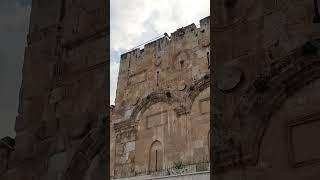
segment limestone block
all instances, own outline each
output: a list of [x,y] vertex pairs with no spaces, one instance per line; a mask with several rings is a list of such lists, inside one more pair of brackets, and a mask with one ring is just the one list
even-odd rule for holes
[[28,123],[27,119],[22,116],[23,115],[19,115],[16,117],[15,126],[15,131],[19,133],[20,132],[24,130],[26,129],[24,128],[27,128]]
[[63,152],[56,154],[52,156],[49,158],[48,167],[48,180],[62,180],[63,171],[64,171],[66,166],[67,156],[66,152]]
[[17,168],[9,170],[7,174],[7,178],[11,180],[19,180],[23,179],[24,180],[35,180],[35,175],[31,173],[33,173],[32,169],[25,167],[19,167],[21,168]]
[[125,147],[123,144],[117,144],[116,147],[116,154],[118,155],[122,155],[124,153]]
[[97,155],[92,161],[88,170],[86,173],[86,178],[85,176],[84,180],[105,180],[107,178],[106,175],[105,169],[107,168],[106,165],[106,164],[103,160],[100,155]]
[[125,147],[125,151],[124,149],[125,153],[128,153],[135,150],[135,141],[130,142],[126,143]]
[[27,132],[22,132],[18,134],[17,135],[15,139],[16,141],[16,145],[14,153],[15,155],[16,160],[22,160],[31,158],[35,155],[34,152],[33,145],[35,142],[35,138],[34,133],[30,131],[25,131]]
[[20,162],[17,162],[15,156],[16,158],[14,151],[10,153],[8,157],[8,169],[12,169],[18,166],[16,165]]
[[128,130],[130,131],[125,131],[120,134],[118,138],[119,141],[116,141],[120,143],[125,143],[135,141],[136,139],[136,131],[134,130]]
[[[105,6],[96,7],[92,8],[89,8],[89,10],[85,10],[89,7],[93,7],[92,3],[88,7],[83,4],[83,1],[80,2],[77,2],[78,5],[70,4],[68,6],[72,13],[68,13],[65,18],[64,25],[66,27],[66,31],[64,31],[65,41],[72,41],[78,39],[85,39],[92,36],[102,32],[103,30],[104,32],[106,27],[105,16]],[[87,28],[90,26],[91,24],[91,28]]]
[[2,175],[7,169],[7,165],[9,157],[8,149],[4,147],[0,147],[0,175]]
[[68,136],[66,130],[61,130],[61,131],[57,133],[56,140],[55,148],[56,152],[58,152],[65,151],[67,147],[68,143]]
[[10,180],[8,179],[13,180],[17,180],[17,174],[18,172],[17,171],[19,170],[15,169],[11,169],[7,171],[6,176],[7,179],[5,180]]
[[130,118],[131,114],[133,109],[129,109],[125,111],[124,118],[126,120]]
[[[30,25],[30,29],[31,31],[35,31],[55,24],[58,23],[59,19],[60,12],[61,8],[61,4],[60,4],[62,1],[39,0],[38,0],[33,2],[33,12],[31,15],[30,20],[31,18]],[[41,14],[41,16],[36,16],[39,14]]]
[[35,180],[43,180],[47,174],[48,170],[48,161],[47,157],[49,156],[44,156],[40,155],[28,162],[29,163],[25,166],[29,166],[27,167],[33,170],[28,170],[35,176],[36,176]]
[[70,180],[82,179],[84,176],[86,172],[86,171],[89,167],[89,166],[88,162],[86,158],[81,152],[77,152],[73,157],[69,167],[71,168],[69,169],[68,170],[68,176],[73,178]]
[[81,113],[75,113],[74,115],[70,115],[68,118],[64,118],[62,123],[61,126],[66,128],[67,130],[68,128],[68,133],[71,137],[75,139],[83,137],[85,134],[89,132],[91,124],[92,124],[97,121],[97,115],[94,114],[96,113],[88,113],[85,112]]
[[62,100],[65,96],[65,91],[63,90],[66,90],[62,87],[59,87],[53,90],[52,91],[50,94],[49,104],[50,103],[56,103]]
[[46,155],[53,154],[55,150],[54,145],[55,147],[56,142],[56,138],[49,138],[51,139],[46,139],[34,145],[34,150],[37,155],[45,154]]
[[71,100],[66,100],[62,101],[57,104],[56,105],[56,110],[55,114],[57,119],[62,119],[69,116],[70,112],[73,108],[73,106],[74,102]]

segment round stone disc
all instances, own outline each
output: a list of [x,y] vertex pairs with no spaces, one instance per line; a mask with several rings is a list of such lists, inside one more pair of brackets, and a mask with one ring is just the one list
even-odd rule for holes
[[224,67],[219,73],[218,71],[217,78],[217,86],[220,90],[225,91],[231,90],[237,86],[241,80],[242,74],[243,74],[241,70],[238,68],[231,66],[226,66],[228,67]]
[[178,82],[177,88],[179,91],[183,91],[186,87],[186,84],[183,82],[179,83]]
[[154,62],[154,64],[155,66],[159,66],[161,63],[161,59],[157,57]]

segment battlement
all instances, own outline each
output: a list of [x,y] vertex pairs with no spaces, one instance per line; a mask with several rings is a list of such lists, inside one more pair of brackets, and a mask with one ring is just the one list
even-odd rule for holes
[[121,55],[121,62],[126,60],[127,59],[138,59],[143,58],[144,54],[147,52],[153,52],[158,53],[163,50],[169,47],[173,44],[179,41],[186,40],[191,36],[195,36],[199,39],[202,37],[198,35],[205,32],[209,34],[210,26],[210,16],[209,16],[200,20],[200,26],[199,28],[193,23],[184,27],[178,29],[172,33],[170,37],[164,36],[160,37],[160,38],[145,44],[143,48],[136,48],[125,53]]

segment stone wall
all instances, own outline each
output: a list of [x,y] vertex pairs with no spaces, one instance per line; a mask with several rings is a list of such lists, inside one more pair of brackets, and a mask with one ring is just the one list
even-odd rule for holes
[[136,49],[121,55],[121,59],[115,104],[115,107],[112,112],[111,139],[111,173],[115,176],[125,176],[134,175],[135,172],[143,170],[156,170],[172,165],[174,162],[183,161],[181,162],[208,159],[209,107],[209,76],[210,36],[210,17],[200,20],[200,28],[193,24],[183,27],[172,33],[170,37],[165,36],[159,39],[145,45],[143,49]]
[[148,176],[142,176],[127,178],[121,178],[121,180],[147,180],[156,179],[173,180],[209,180],[210,178],[210,172],[206,171],[205,172],[195,173],[190,173],[181,175],[169,176],[156,177]]
[[[13,180],[17,179],[34,180],[83,179],[86,174],[87,179],[98,179],[93,176],[99,174],[101,170],[95,170],[94,166],[105,167],[105,158],[102,152],[106,137],[103,131],[104,127],[102,120],[108,110],[107,81],[106,82],[107,73],[106,69],[108,57],[106,45],[107,40],[106,31],[106,1],[100,0],[87,1],[83,0],[33,0],[29,33],[27,39],[28,45],[25,50],[25,56],[23,68],[23,78],[21,86],[19,107],[15,127],[16,132],[15,143],[15,150],[10,154],[8,166],[4,179]],[[80,155],[80,151],[85,154]]]
[[318,84],[320,76],[319,65],[319,44],[320,30],[319,18],[316,8],[318,1],[311,1],[307,0],[295,1],[286,0],[280,1],[264,0],[231,1],[213,0],[213,6],[216,17],[212,22],[212,32],[215,38],[214,45],[214,54],[215,72],[213,76],[214,84],[212,97],[216,100],[213,109],[215,122],[212,127],[212,158],[214,165],[215,179],[291,179],[297,180],[304,179],[319,179],[319,156],[317,152],[319,147],[315,139],[318,130],[319,96],[316,92],[320,91]]

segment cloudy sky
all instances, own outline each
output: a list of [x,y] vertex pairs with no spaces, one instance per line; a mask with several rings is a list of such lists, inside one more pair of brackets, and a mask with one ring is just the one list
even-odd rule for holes
[[159,36],[166,32],[169,34],[173,32],[177,29],[192,23],[199,24],[199,20],[210,15],[210,0],[111,0],[110,25],[111,40],[110,44],[111,50],[111,56],[110,69],[111,73],[110,92],[110,104],[114,104],[120,55],[130,49],[147,41]]
[[0,70],[0,138],[8,135],[13,136],[15,135],[14,130],[14,125],[15,119],[17,112],[19,92],[22,76],[22,69],[23,61],[24,49],[26,45],[26,37],[28,29],[30,9],[31,0],[0,0]]

